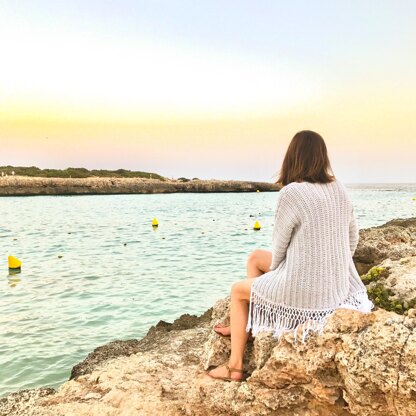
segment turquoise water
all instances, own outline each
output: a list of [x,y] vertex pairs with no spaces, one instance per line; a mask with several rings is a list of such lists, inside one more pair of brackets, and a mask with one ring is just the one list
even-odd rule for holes
[[[249,252],[257,248],[270,248],[276,193],[229,193],[225,194],[187,194],[49,197],[16,197],[0,198],[0,383],[0,395],[20,389],[41,386],[56,386],[68,378],[72,367],[96,347],[116,339],[140,338],[161,319],[171,321],[183,313],[201,314],[218,299],[227,295],[233,282],[245,278],[245,264]],[[360,228],[379,225],[393,218],[416,216],[416,184],[390,185],[348,185]],[[23,261],[22,273],[15,275],[8,275],[7,255],[15,255]],[[252,231],[256,218],[262,224],[261,232]],[[159,228],[154,230],[150,224],[154,216],[159,220]]]

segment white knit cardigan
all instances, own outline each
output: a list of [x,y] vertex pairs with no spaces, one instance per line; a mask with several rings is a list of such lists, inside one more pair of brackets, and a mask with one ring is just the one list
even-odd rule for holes
[[253,336],[262,331],[273,332],[274,338],[279,340],[284,332],[293,331],[295,342],[297,342],[298,326],[302,327],[302,343],[310,332],[322,334],[328,316],[338,308],[350,308],[366,313],[370,312],[375,306],[368,298],[367,291],[356,269],[352,258],[358,243],[359,235],[353,206],[348,196],[346,187],[337,179],[329,183],[293,182],[283,187],[278,193],[273,232],[272,251],[272,263],[269,271],[254,280],[251,289],[248,320],[246,331],[251,329]]

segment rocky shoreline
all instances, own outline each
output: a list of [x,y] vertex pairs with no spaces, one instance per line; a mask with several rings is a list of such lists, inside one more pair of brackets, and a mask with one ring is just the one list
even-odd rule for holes
[[114,194],[149,194],[164,193],[187,192],[199,193],[226,192],[244,192],[269,191],[278,191],[279,187],[275,183],[226,180],[201,180],[197,179],[184,181],[182,180],[165,180],[141,178],[119,178],[101,177],[79,178],[51,178],[16,176],[8,176],[6,177],[0,177],[0,196],[23,196],[46,195],[91,195]]
[[247,344],[244,365],[251,376],[243,383],[215,381],[203,374],[205,369],[222,363],[227,359],[230,348],[230,340],[215,334],[210,327],[217,322],[227,323],[229,318],[229,296],[219,300],[201,316],[183,315],[171,323],[162,321],[150,328],[146,336],[141,340],[116,341],[97,348],[72,369],[71,378],[57,389],[42,388],[17,392],[0,400],[0,416],[31,415],[35,416],[84,415],[164,415],[215,416],[219,415],[340,416],[358,415],[367,416],[416,416],[416,310],[413,303],[416,292],[416,218],[392,220],[383,225],[360,230],[360,240],[354,256],[354,262],[376,305],[372,313],[364,314],[346,309],[338,309],[329,319],[322,337],[311,336],[305,345],[295,344],[292,334],[286,334],[278,344],[268,333],[259,334],[252,343]]

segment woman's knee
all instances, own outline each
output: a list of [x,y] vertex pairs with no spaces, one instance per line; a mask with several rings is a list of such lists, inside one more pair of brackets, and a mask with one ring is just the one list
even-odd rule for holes
[[236,293],[240,290],[241,282],[242,281],[237,281],[233,283],[231,287],[231,291],[232,293]]
[[249,299],[252,281],[251,282],[252,279],[243,281],[238,281],[233,283],[231,289],[231,296],[234,296],[241,299]]
[[243,281],[237,281],[232,284],[231,291],[231,296],[233,296],[239,298],[241,297],[243,291],[242,282]]
[[257,249],[250,253],[247,265],[247,269],[252,271],[253,268],[264,273],[269,271],[271,265],[272,259],[272,255],[271,251],[261,249]]
[[249,254],[248,260],[248,264],[253,265],[257,265],[259,264],[261,260],[262,252],[260,249],[256,249]]

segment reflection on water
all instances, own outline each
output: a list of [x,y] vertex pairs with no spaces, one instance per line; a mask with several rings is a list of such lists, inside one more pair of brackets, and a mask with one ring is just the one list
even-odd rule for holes
[[8,279],[8,283],[10,287],[15,287],[20,281],[21,283],[21,279],[19,278],[13,278],[9,277]]
[[10,269],[9,267],[8,279],[8,283],[10,287],[14,287],[22,280],[18,277],[13,277],[18,275],[21,273],[21,269]]
[[[149,327],[161,320],[172,320],[184,313],[200,314],[213,304],[215,300],[228,294],[232,283],[245,277],[245,264],[248,254],[255,248],[270,248],[276,193],[262,193],[240,194],[186,194],[0,198],[0,260],[4,265],[0,270],[0,395],[15,390],[43,385],[55,386],[68,377],[72,366],[97,346],[118,339],[138,338],[145,335]],[[379,225],[393,218],[416,216],[416,185],[383,185],[379,187],[350,185],[350,191],[360,228]],[[21,273],[15,274],[7,269],[7,255],[17,256],[23,263]],[[263,228],[257,232],[252,229],[255,220],[259,220]],[[159,220],[159,228],[150,226],[154,216]]]

